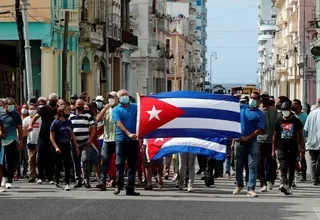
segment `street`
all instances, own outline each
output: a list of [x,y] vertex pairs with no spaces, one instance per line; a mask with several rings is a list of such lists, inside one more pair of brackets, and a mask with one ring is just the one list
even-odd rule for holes
[[[185,220],[206,219],[210,220],[245,219],[258,219],[262,220],[273,219],[294,219],[315,220],[320,219],[320,210],[319,199],[320,187],[315,187],[308,183],[298,183],[298,187],[293,191],[293,195],[289,196],[285,196],[281,193],[275,187],[273,191],[262,194],[260,192],[258,198],[248,198],[244,189],[242,195],[235,196],[231,194],[234,188],[234,180],[218,179],[214,187],[210,188],[206,188],[200,180],[200,176],[196,176],[197,178],[194,187],[194,192],[179,191],[171,181],[165,181],[165,185],[163,189],[155,189],[152,191],[146,191],[138,186],[137,190],[142,195],[138,197],[131,197],[125,196],[125,191],[121,192],[118,196],[113,195],[113,190],[109,188],[106,192],[102,192],[94,188],[90,189],[79,189],[68,192],[56,189],[54,186],[46,184],[41,185],[33,184],[29,184],[24,180],[20,180],[14,183],[14,188],[4,193],[0,194],[1,219],[10,220],[39,220],[48,219],[52,220],[91,219],[113,219],[118,220],[127,219],[148,220],[181,219]],[[280,186],[278,181],[276,186]],[[259,186],[256,191],[259,192]]]

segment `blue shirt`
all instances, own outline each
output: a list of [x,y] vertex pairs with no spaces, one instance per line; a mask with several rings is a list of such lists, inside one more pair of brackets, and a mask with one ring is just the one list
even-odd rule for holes
[[61,144],[65,145],[66,144],[70,144],[71,137],[71,133],[73,129],[73,127],[72,122],[68,119],[64,121],[58,120],[60,119],[55,119],[52,123],[50,127],[50,131],[53,132],[55,132],[55,140],[58,146]]
[[[134,134],[136,133],[137,115],[137,105],[133,103],[130,103],[126,109],[122,104],[120,104],[112,109],[112,120],[115,124],[119,121],[121,121],[124,126],[129,132]],[[116,125],[116,141],[131,140],[127,135],[122,132],[120,128]]]
[[[241,130],[242,136],[247,136],[251,134],[256,130],[258,129],[262,129],[262,131],[265,127],[265,118],[264,114],[261,110],[257,108],[251,109],[246,105],[241,105],[240,110],[240,114]],[[252,140],[249,141],[256,141],[256,139]]]
[[17,111],[14,111],[10,112],[4,112],[0,114],[0,121],[2,121],[4,126],[6,129],[7,135],[6,137],[2,142],[4,146],[11,144],[12,142],[17,140],[17,127],[20,125],[22,125],[22,120],[18,112]]

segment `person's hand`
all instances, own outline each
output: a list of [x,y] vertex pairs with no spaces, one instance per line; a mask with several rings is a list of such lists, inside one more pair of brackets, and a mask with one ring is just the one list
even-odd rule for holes
[[17,149],[19,150],[23,150],[23,143],[19,142],[18,144],[17,142]]
[[275,159],[276,159],[276,152],[274,150],[272,153],[272,158]]
[[33,128],[30,124],[30,126],[28,126],[28,132],[30,132],[34,129]]
[[145,94],[143,94],[139,92],[138,91],[138,95],[141,97],[145,96],[143,95]]
[[54,149],[56,150],[56,153],[60,154],[61,152],[59,148]]
[[131,139],[136,140],[138,138],[136,134],[131,134],[131,133],[128,135]]
[[243,137],[240,137],[240,142],[247,142],[248,140],[249,139],[245,136],[241,136]]
[[305,154],[303,153],[305,152],[299,152],[299,156],[301,161],[303,159]]

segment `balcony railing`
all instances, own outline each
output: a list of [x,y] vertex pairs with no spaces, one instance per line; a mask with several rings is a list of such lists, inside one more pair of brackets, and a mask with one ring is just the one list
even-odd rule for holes
[[65,12],[68,11],[69,11],[69,26],[79,26],[79,14],[78,10],[74,10],[64,9],[62,10],[63,18],[64,20],[65,18]]
[[125,30],[122,30],[122,41],[125,43],[127,43],[134,46],[138,46],[138,37],[132,34],[132,33]]

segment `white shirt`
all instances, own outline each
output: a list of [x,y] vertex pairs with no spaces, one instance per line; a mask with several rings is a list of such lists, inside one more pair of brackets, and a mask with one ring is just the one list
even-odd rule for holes
[[[41,118],[40,118],[34,123],[33,128],[33,130],[29,132],[28,133],[27,140],[27,144],[37,144],[38,142],[38,138],[41,126],[42,120],[41,122]],[[23,125],[22,123],[23,128],[29,128],[27,127],[31,124],[32,118],[29,116],[23,120]]]
[[306,150],[320,150],[320,108],[317,108],[309,114],[305,124],[304,127],[304,131],[306,132],[307,138],[306,146]]

